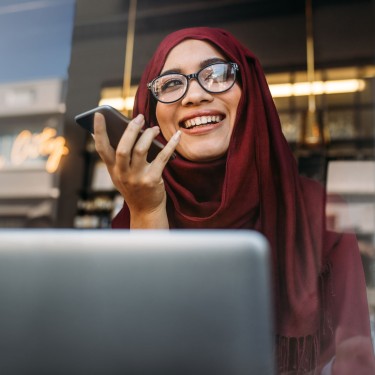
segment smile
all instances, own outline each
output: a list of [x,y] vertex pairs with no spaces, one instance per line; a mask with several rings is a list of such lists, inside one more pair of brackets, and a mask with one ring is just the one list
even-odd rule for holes
[[201,116],[190,119],[180,124],[182,128],[189,129],[199,126],[202,126],[211,124],[215,124],[223,120],[223,116],[217,115],[213,115],[211,116]]

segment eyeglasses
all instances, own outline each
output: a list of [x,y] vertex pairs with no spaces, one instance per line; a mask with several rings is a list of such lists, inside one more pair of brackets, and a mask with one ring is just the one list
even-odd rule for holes
[[190,79],[196,79],[200,86],[206,91],[210,93],[221,93],[229,90],[234,84],[236,80],[236,72],[240,69],[236,63],[228,62],[220,62],[218,63],[211,64],[192,74],[186,75],[178,73],[168,73],[160,75],[146,85],[151,91],[156,100],[163,103],[172,103],[181,99],[187,93]]

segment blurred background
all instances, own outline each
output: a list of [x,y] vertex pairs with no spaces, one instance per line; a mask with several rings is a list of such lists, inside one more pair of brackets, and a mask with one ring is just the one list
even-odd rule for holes
[[[374,302],[373,290],[375,286],[374,249],[375,209],[374,117],[375,103],[374,87],[375,67],[375,5],[373,0],[192,0],[188,2],[179,0],[2,0],[0,6],[0,206],[0,227],[107,228],[122,203],[94,149],[89,135],[75,124],[74,116],[101,103],[109,103],[130,117],[133,97],[142,72],[157,46],[164,36],[176,29],[193,26],[210,26],[226,28],[259,57],[265,71],[281,120],[284,133],[294,152],[301,173],[321,181],[329,192],[327,211],[329,225],[336,230],[354,229],[358,236],[370,295]],[[337,193],[347,201],[345,205],[335,199]]]

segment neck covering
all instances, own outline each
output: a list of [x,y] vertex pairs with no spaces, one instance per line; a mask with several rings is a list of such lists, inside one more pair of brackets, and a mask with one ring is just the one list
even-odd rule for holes
[[[256,56],[225,30],[205,27],[199,27],[180,30],[169,35],[162,41],[148,65],[141,79],[135,102],[134,114],[143,113],[148,126],[158,125],[155,115],[156,104],[146,84],[160,74],[169,52],[174,46],[187,39],[195,39],[209,42],[230,61],[238,64],[242,93],[237,112],[235,124],[227,155],[219,160],[202,163],[191,162],[179,156],[168,164],[163,174],[168,198],[167,210],[170,228],[245,228],[258,230],[268,238],[272,252],[272,270],[276,332],[278,339],[278,354],[282,361],[288,361],[292,354],[295,362],[315,362],[318,355],[319,306],[318,277],[321,267],[322,229],[324,225],[324,206],[322,190],[308,184],[299,176],[296,161],[282,132],[279,119],[263,70]],[[126,206],[113,222],[113,228],[129,226],[129,215]]]

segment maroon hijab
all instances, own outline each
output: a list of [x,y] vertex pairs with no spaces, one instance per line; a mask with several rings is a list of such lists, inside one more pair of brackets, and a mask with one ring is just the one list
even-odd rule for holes
[[[323,193],[320,187],[299,177],[295,159],[282,133],[279,118],[262,69],[257,58],[226,31],[219,29],[201,27],[180,30],[169,35],[160,44],[142,76],[136,98],[134,114],[144,113],[147,125],[157,125],[155,114],[155,102],[146,86],[148,82],[159,75],[170,50],[182,41],[188,39],[196,39],[210,42],[229,60],[238,64],[242,94],[238,108],[235,126],[226,157],[212,162],[194,163],[179,156],[168,164],[163,175],[168,197],[168,216],[171,228],[244,228],[255,229],[263,233],[270,242],[272,253],[276,319],[276,329],[278,337],[286,342],[284,351],[288,351],[289,338],[298,338],[315,346],[319,323],[319,289],[318,276],[321,270],[322,231],[324,224]],[[123,209],[113,222],[113,228],[129,227],[129,213],[125,205]],[[315,349],[310,356],[316,356],[319,349]]]

